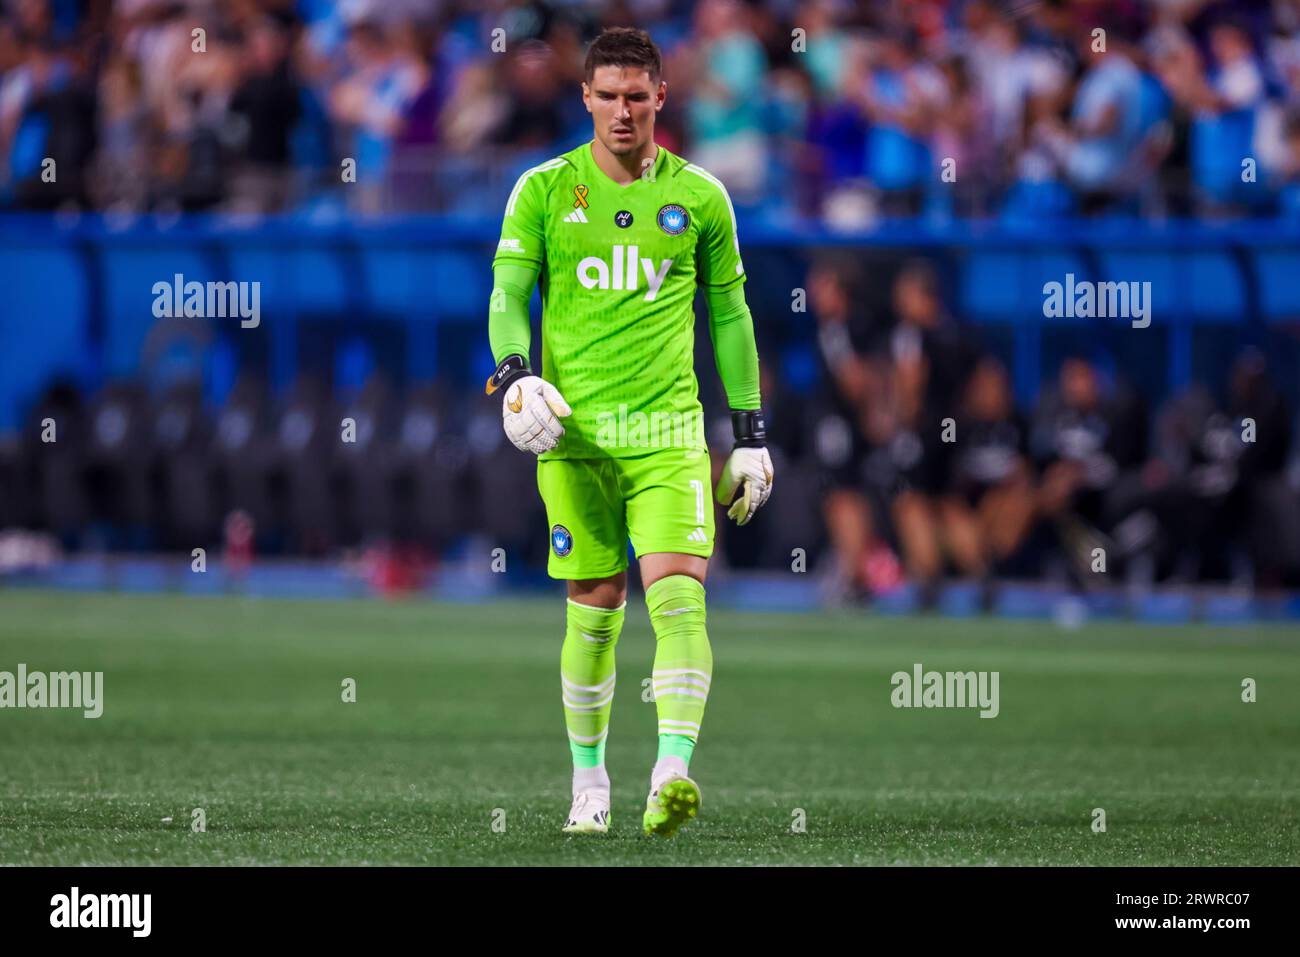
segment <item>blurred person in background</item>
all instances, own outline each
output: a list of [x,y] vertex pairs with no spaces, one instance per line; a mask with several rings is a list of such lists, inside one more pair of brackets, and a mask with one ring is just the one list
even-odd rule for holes
[[[845,5],[834,0],[805,0],[796,10],[790,22],[805,30],[806,69],[812,81],[814,94],[819,100],[826,101],[841,95],[847,79],[852,41],[848,31],[843,27],[842,22]],[[780,37],[783,43],[788,33]]]
[[239,148],[241,164],[232,180],[229,201],[232,208],[257,212],[274,212],[284,208],[289,198],[291,185],[291,133],[300,115],[299,86],[288,65],[290,34],[274,20],[266,19],[255,23],[246,36],[243,51],[243,76],[233,95],[230,107],[232,116],[239,118]]
[[1031,451],[1041,473],[1036,499],[1038,515],[1055,527],[1066,555],[1080,580],[1087,581],[1092,574],[1093,550],[1100,547],[1110,553],[1115,551],[1108,534],[1124,516],[1131,497],[1117,493],[1141,466],[1146,447],[1146,416],[1136,396],[1121,388],[1105,391],[1098,369],[1084,357],[1074,355],[1062,362],[1056,390],[1042,394],[1031,431]]
[[1209,65],[1189,37],[1167,40],[1157,63],[1160,79],[1170,97],[1190,120],[1190,161],[1193,184],[1203,211],[1210,214],[1241,211],[1253,201],[1254,186],[1242,180],[1242,159],[1253,154],[1256,118],[1266,96],[1265,78],[1254,49],[1251,37],[1243,23],[1225,18],[1212,25],[1209,35]]
[[14,24],[0,26],[0,152],[0,191],[7,192],[15,204],[29,209],[52,209],[69,203],[79,208],[88,204],[86,169],[95,145],[95,96],[87,51],[72,40],[57,37],[51,27],[47,3],[29,2],[20,4]]
[[149,180],[139,174],[149,165],[146,153],[150,139],[151,117],[142,98],[142,81],[137,64],[128,56],[112,55],[99,80],[99,150],[96,166],[95,200],[102,209],[139,210],[144,208],[148,200]]
[[892,299],[895,321],[888,343],[891,362],[895,370],[897,399],[903,424],[910,429],[927,428],[952,414],[978,355],[978,349],[967,330],[952,317],[944,303],[937,269],[926,259],[917,258],[904,263],[893,282]]
[[948,458],[949,487],[938,505],[950,557],[962,574],[984,582],[1021,548],[1029,535],[1034,517],[1033,477],[1028,458],[1028,428],[1014,407],[1009,380],[1001,363],[987,355],[978,361],[965,388],[957,424],[956,441]]
[[[184,5],[162,4],[142,12],[140,21],[126,26],[124,48],[139,67],[142,89],[151,114],[149,143],[145,152],[151,163],[150,206],[172,212],[206,210],[219,206],[228,193],[231,135],[229,104],[241,74],[242,36],[226,19],[213,19],[200,39],[192,37],[193,22]],[[202,43],[202,55],[196,55],[195,44]]]
[[567,129],[559,102],[559,86],[555,56],[551,48],[541,41],[529,40],[518,46],[507,62],[506,73],[508,107],[502,116],[493,135],[493,140],[498,144],[522,151],[539,151],[562,139]]
[[1266,356],[1256,348],[1245,350],[1234,362],[1230,376],[1226,412],[1228,434],[1222,439],[1229,449],[1238,451],[1235,464],[1235,482],[1227,502],[1228,524],[1238,534],[1252,566],[1256,583],[1265,587],[1275,587],[1296,570],[1298,552],[1294,496],[1284,479],[1293,441],[1293,409],[1268,375]]
[[1268,376],[1263,355],[1256,349],[1247,349],[1233,362],[1226,403],[1216,403],[1205,386],[1196,385],[1168,400],[1160,411],[1154,454],[1142,472],[1147,496],[1145,503],[1159,525],[1158,575],[1163,579],[1179,583],[1251,579],[1259,587],[1275,587],[1294,578],[1300,554],[1300,520],[1285,475],[1293,439],[1291,410]]
[[888,341],[892,403],[896,413],[896,429],[889,441],[890,456],[897,473],[897,491],[892,503],[892,516],[910,578],[920,584],[923,606],[933,602],[944,570],[946,546],[940,501],[944,488],[949,445],[944,439],[947,418],[955,421],[959,400],[979,352],[966,331],[950,316],[942,300],[937,271],[926,259],[906,262],[893,283],[892,298],[896,322]]
[[[955,56],[945,59],[940,66],[947,91],[947,100],[937,118],[934,133],[935,157],[940,165],[953,159],[955,179],[952,183],[953,213],[964,217],[981,217],[990,214],[1001,172],[997,144],[987,135],[992,119],[992,109],[983,91],[975,85],[968,63],[964,58]],[[939,195],[946,196],[947,191],[939,191]]]
[[1296,108],[1286,116],[1284,123],[1283,140],[1286,146],[1286,153],[1284,161],[1277,172],[1279,183],[1279,208],[1282,215],[1292,220],[1300,220],[1300,108]]
[[878,529],[892,490],[893,468],[879,468],[887,456],[880,453],[895,430],[896,421],[889,391],[889,370],[879,339],[854,311],[854,281],[847,265],[829,260],[814,265],[808,278],[809,303],[817,323],[817,345],[822,374],[811,425],[812,451],[821,474],[823,519],[833,547],[835,563],[827,597],[834,601],[852,601],[890,590],[900,583],[902,573],[897,559]]
[[1080,52],[1088,66],[1075,94],[1068,125],[1061,130],[1064,165],[1069,180],[1081,194],[1080,210],[1085,214],[1110,209],[1134,195],[1141,184],[1134,181],[1135,170],[1132,162],[1142,137],[1142,110],[1143,84],[1141,71],[1135,61],[1137,54],[1124,27],[1118,21],[1105,28],[1104,50],[1089,32],[1081,32],[1078,40]]
[[751,26],[747,7],[736,0],[702,0],[695,10],[691,42],[671,56],[668,73],[685,90],[687,101],[685,109],[688,146],[694,161],[708,169],[726,183],[734,201],[743,205],[758,202],[765,186],[768,151],[762,122],[768,67],[765,53]]
[[[979,135],[1008,173],[1023,143],[1026,122],[1025,113],[1031,98],[1066,93],[1075,64],[1061,53],[1059,41],[1055,48],[1042,44],[1029,45],[1024,34],[1025,24],[984,0],[975,0],[963,7],[961,28],[955,32],[951,42],[952,54],[961,58],[973,88],[986,105],[989,118]],[[1069,40],[1069,57],[1074,56],[1073,26],[1065,33]],[[1039,10],[1046,16],[1046,7]]]
[[860,58],[849,81],[849,93],[869,125],[865,161],[867,178],[880,193],[882,211],[888,215],[911,215],[921,211],[927,185],[934,181],[938,165],[929,146],[940,110],[945,106],[946,94],[943,75],[920,57],[919,40],[914,32],[891,29],[880,38],[875,50]]
[[376,212],[381,206],[383,182],[389,170],[395,143],[405,129],[408,110],[429,81],[429,67],[409,44],[398,42],[401,26],[385,27],[379,20],[361,19],[352,24],[348,34],[347,49],[348,72],[329,90],[328,107],[330,118],[344,131],[359,171],[358,184],[362,210]]
[[805,63],[812,86],[812,95],[805,133],[807,144],[804,187],[810,192],[805,205],[811,215],[819,216],[828,222],[855,221],[869,214],[864,201],[866,190],[864,162],[867,126],[851,93],[858,71],[852,66],[863,56],[861,35],[842,26],[834,4],[828,1],[800,7],[797,23],[807,30],[808,52],[793,59],[797,63]]
[[487,142],[495,130],[503,127],[506,114],[511,105],[504,83],[492,64],[486,61],[466,64],[457,74],[449,91],[446,104],[437,121],[440,142],[447,149],[455,153],[471,153]]

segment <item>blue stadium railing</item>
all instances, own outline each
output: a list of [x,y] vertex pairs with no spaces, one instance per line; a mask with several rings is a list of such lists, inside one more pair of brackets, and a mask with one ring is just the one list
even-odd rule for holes
[[[57,376],[71,377],[89,391],[114,378],[137,375],[173,347],[153,314],[154,285],[180,274],[187,280],[260,282],[261,325],[241,332],[237,319],[197,325],[191,348],[205,364],[224,349],[223,368],[261,362],[275,385],[291,382],[316,336],[358,334],[383,325],[395,331],[401,376],[418,381],[441,375],[474,382],[489,362],[484,320],[490,291],[490,259],[500,226],[495,219],[421,218],[360,222],[347,218],[232,220],[198,217],[171,220],[0,216],[0,432],[15,429],[42,388]],[[846,234],[807,225],[752,222],[742,214],[740,227],[756,320],[796,380],[813,375],[811,321],[789,307],[807,264],[820,250],[861,251],[884,271],[890,261],[921,254],[937,261],[954,314],[981,329],[1012,370],[1018,399],[1028,403],[1037,392],[1061,337],[1095,342],[1155,397],[1205,378],[1220,376],[1231,353],[1246,343],[1264,347],[1275,361],[1275,377],[1295,399],[1300,369],[1295,328],[1300,325],[1300,224],[1287,222],[1145,223],[1128,220],[1046,223],[1032,228],[958,221],[886,223],[868,232]],[[1079,280],[1152,282],[1152,327],[1129,336],[1123,320],[1087,321],[1044,318],[1042,284],[1063,281],[1069,272]]]

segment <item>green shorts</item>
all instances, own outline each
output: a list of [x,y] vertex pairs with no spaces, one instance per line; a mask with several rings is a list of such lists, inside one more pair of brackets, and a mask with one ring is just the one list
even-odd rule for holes
[[708,452],[693,449],[667,448],[630,458],[568,459],[538,459],[538,486],[547,511],[550,534],[549,576],[559,579],[596,579],[614,575],[627,569],[629,537],[637,557],[658,552],[690,554],[707,558],[712,554],[715,531]]

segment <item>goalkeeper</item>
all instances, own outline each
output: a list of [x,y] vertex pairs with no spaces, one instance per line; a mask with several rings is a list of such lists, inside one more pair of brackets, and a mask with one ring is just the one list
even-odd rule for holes
[[[772,472],[760,403],[758,362],[732,203],[720,180],[654,143],[654,122],[666,96],[659,51],[644,31],[611,28],[588,48],[582,94],[595,128],[592,141],[522,173],[509,196],[495,259],[489,330],[496,370],[487,383],[488,393],[501,393],[504,429],[515,446],[538,455],[538,484],[550,528],[549,575],[568,581],[567,626],[561,653],[561,691],[573,765],[573,802],[564,831],[605,833],[610,821],[610,784],[604,760],[615,680],[615,650],[625,615],[629,537],[640,567],[656,646],[652,680],[658,717],[658,750],[642,825],[645,832],[671,836],[700,809],[701,791],[688,774],[711,685],[712,655],[706,631],[704,580],[715,537],[709,462],[694,369],[694,296],[698,285],[705,291],[716,363],[731,407],[735,442],[714,493],[734,521],[745,525],[771,494]],[[540,280],[542,303],[542,367],[539,375],[529,368],[529,299]]]

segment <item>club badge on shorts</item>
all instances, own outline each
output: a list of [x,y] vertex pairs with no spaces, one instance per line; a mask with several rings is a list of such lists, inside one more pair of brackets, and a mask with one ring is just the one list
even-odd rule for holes
[[657,219],[658,225],[667,235],[675,236],[684,232],[689,227],[689,217],[687,211],[681,206],[677,204],[667,204],[658,210]]
[[570,554],[573,544],[572,534],[562,525],[556,524],[551,531],[551,546],[556,556],[562,558]]

